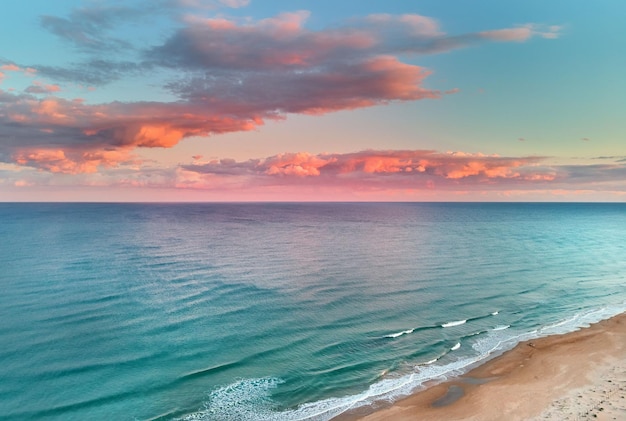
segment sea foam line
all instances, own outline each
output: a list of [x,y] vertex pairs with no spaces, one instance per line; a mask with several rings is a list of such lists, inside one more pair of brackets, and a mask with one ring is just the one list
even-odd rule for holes
[[[450,377],[462,374],[465,368],[481,360],[484,356],[477,355],[461,359],[442,365],[434,365],[438,358],[416,367],[417,371],[395,378],[385,378],[370,385],[368,389],[358,394],[335,398],[331,398],[303,404],[294,409],[280,412],[272,412],[269,397],[269,391],[284,382],[278,378],[245,379],[219,389],[211,393],[211,399],[206,405],[206,409],[180,419],[186,421],[200,421],[217,419],[224,420],[255,421],[267,420],[282,421],[327,421],[340,414],[352,409],[370,405],[377,401],[386,400],[392,401],[402,396],[409,395],[428,381],[438,379],[442,381]],[[452,349],[458,349],[461,343],[457,343]]]
[[451,327],[461,325],[466,323],[467,321],[467,319],[463,320],[461,320],[449,322],[443,324],[440,326],[444,328]]
[[509,328],[511,326],[509,325],[499,325],[495,327],[494,326],[493,331],[495,331],[504,330]]
[[[386,400],[392,401],[400,397],[412,393],[428,381],[435,380],[444,381],[448,378],[461,375],[473,365],[487,361],[523,341],[554,334],[553,330],[558,329],[560,333],[569,332],[614,316],[626,311],[626,302],[619,306],[604,307],[579,313],[574,316],[528,332],[515,332],[507,336],[502,336],[504,329],[495,328],[486,336],[472,345],[476,354],[439,365],[435,364],[441,357],[415,366],[416,371],[396,378],[384,378],[370,385],[367,389],[360,393],[337,398],[329,398],[314,402],[305,403],[294,409],[278,412],[272,409],[273,405],[268,392],[284,381],[278,378],[246,379],[218,389],[211,394],[212,399],[205,405],[205,409],[182,418],[186,421],[223,420],[258,421],[270,419],[276,421],[327,421],[349,410],[369,405],[377,401]],[[460,348],[460,341],[451,350]]]
[[406,330],[399,332],[387,335],[384,336],[387,338],[395,338],[406,334],[410,334],[414,332],[415,329],[408,329],[410,330]]
[[487,317],[499,315],[499,311],[495,311],[487,315],[481,316],[460,320],[448,322],[432,326],[416,327],[418,328],[409,329],[385,335],[384,338],[395,338],[418,331],[436,328],[445,328],[462,325],[468,322],[482,319]]

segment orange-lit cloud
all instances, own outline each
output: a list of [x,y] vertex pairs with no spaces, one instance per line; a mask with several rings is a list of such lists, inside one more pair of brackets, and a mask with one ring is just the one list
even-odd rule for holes
[[[98,189],[122,188],[129,192],[136,188],[135,200],[157,196],[143,195],[142,190],[169,192],[160,199],[215,200],[465,200],[479,197],[483,200],[544,200],[557,195],[565,200],[574,200],[582,194],[586,197],[619,200],[626,195],[626,164],[615,156],[612,163],[589,165],[562,165],[546,164],[546,158],[532,156],[508,157],[471,153],[418,150],[372,150],[340,154],[283,153],[265,158],[240,161],[229,159],[194,160],[193,164],[162,168],[143,165],[126,150],[84,153],[68,153],[50,148],[25,151],[14,157],[18,164],[0,165],[0,184],[22,189],[36,189],[42,186]],[[63,178],[52,177],[54,173],[72,174]],[[35,171],[28,166],[46,170]]]
[[[0,146],[0,158],[4,157],[4,162],[12,162],[49,171],[74,173],[95,171],[96,165],[112,166],[118,158],[121,163],[129,150],[138,147],[171,147],[185,137],[196,135],[205,136],[227,132],[251,130],[264,122],[262,116],[243,112],[241,116],[231,115],[222,115],[216,112],[207,115],[188,103],[115,103],[89,106],[81,101],[72,101],[49,96],[42,100],[27,94],[16,95],[0,90],[0,124],[5,126],[3,142]],[[94,153],[101,153],[107,159],[93,159]],[[122,155],[112,151],[125,151]]]
[[626,191],[626,165],[619,163],[596,165],[547,165],[546,158],[533,156],[505,157],[475,153],[449,152],[445,153],[427,150],[392,150],[382,151],[369,150],[354,153],[336,154],[285,153],[266,158],[237,161],[230,159],[216,159],[205,162],[179,166],[173,175],[175,179],[169,184],[177,188],[218,192],[239,191],[239,200],[244,200],[247,194],[251,197],[273,197],[271,192],[283,192],[283,201],[289,198],[335,200],[350,198],[385,200],[446,197],[450,201],[452,195],[484,194],[492,200],[525,196],[538,198],[547,191],[575,192],[584,189],[595,192],[610,191],[612,196],[617,192]]
[[109,168],[117,165],[121,163],[138,163],[139,161],[133,159],[128,150],[116,150],[108,151],[104,150],[84,151],[77,152],[73,151],[68,152],[60,149],[20,149],[13,157],[15,163],[36,168],[54,173],[76,174],[83,173],[94,173],[103,168]]
[[517,158],[478,154],[456,153],[443,153],[426,150],[405,150],[375,151],[370,150],[355,153],[339,154],[319,154],[315,155],[304,152],[279,154],[262,160],[252,160],[241,162],[230,160],[215,160],[202,164],[182,165],[181,169],[191,172],[224,176],[287,177],[300,182],[307,178],[342,180],[368,179],[389,180],[393,182],[410,183],[417,180],[444,181],[449,184],[462,182],[481,183],[496,179],[508,179],[520,181],[551,181],[557,177],[556,170],[539,165],[544,159],[540,157],[521,157]]
[[268,158],[261,164],[265,168],[264,172],[269,175],[302,176],[320,176],[320,169],[324,167],[330,163],[335,161],[336,159],[332,157],[328,158],[324,156],[318,156],[307,153],[287,153]]
[[[122,50],[139,52],[137,61],[111,61],[93,57],[75,68],[31,67],[5,62],[1,70],[89,84],[104,84],[122,76],[152,69],[171,71],[171,81],[164,86],[175,98],[168,102],[113,102],[94,104],[59,97],[60,84],[35,81],[20,94],[0,90],[0,130],[4,135],[0,148],[0,160],[52,172],[74,173],[95,171],[122,163],[133,148],[169,148],[188,137],[254,130],[268,121],[287,118],[290,113],[316,115],[398,102],[440,98],[459,91],[453,87],[442,90],[428,88],[424,82],[431,72],[421,66],[400,61],[401,56],[438,53],[485,41],[523,41],[535,36],[546,37],[558,33],[560,28],[531,25],[453,36],[444,33],[435,19],[418,15],[372,15],[342,22],[330,28],[311,30],[306,27],[310,12],[295,11],[259,20],[181,16],[181,26],[160,45],[132,50],[128,40],[115,39],[110,33],[111,21],[139,19],[143,12],[135,7],[111,7],[96,4],[71,11],[69,17],[41,16],[41,26],[84,52]],[[457,179],[474,176],[516,177],[511,169],[477,161],[447,169],[446,178]],[[428,163],[395,165],[392,157],[343,164],[362,166],[365,173],[408,172],[425,172]],[[322,156],[300,161],[265,169],[274,175],[319,175]],[[173,1],[166,7],[200,7],[194,2]],[[228,6],[244,5],[246,1],[230,0]],[[104,158],[93,158],[99,152]]]

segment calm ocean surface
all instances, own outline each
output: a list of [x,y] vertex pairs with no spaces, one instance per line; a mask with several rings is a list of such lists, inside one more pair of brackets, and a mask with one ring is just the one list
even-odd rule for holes
[[0,418],[10,420],[326,420],[347,410],[403,396],[430,379],[455,375],[524,339],[569,331],[626,310],[626,204],[0,204]]

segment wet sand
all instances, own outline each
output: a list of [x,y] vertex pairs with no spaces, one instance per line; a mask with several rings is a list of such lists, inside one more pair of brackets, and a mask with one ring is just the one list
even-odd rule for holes
[[373,412],[371,408],[339,416],[336,420],[346,421],[465,420],[487,421],[492,420],[626,420],[626,313],[617,316],[572,333],[551,336],[521,343],[513,349],[458,378],[429,388]]

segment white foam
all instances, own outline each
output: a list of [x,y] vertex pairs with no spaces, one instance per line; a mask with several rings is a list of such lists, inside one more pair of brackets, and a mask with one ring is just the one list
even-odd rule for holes
[[295,409],[280,412],[272,410],[272,403],[269,397],[269,391],[284,381],[276,378],[244,379],[212,392],[203,410],[180,419],[182,421],[232,420],[243,421],[327,421],[349,410],[369,405],[382,400],[392,401],[400,397],[408,395],[430,380],[441,380],[460,375],[467,366],[477,362],[478,357],[454,361],[444,365],[434,365],[432,360],[431,365],[417,366],[415,372],[396,378],[384,378],[370,385],[368,389],[358,394],[335,398],[331,398],[304,404]]
[[277,378],[269,377],[254,379],[242,379],[224,387],[219,388],[210,393],[208,401],[205,405],[205,409],[178,419],[182,421],[201,421],[218,419],[223,420],[257,421],[263,419],[272,419],[276,414],[272,409],[272,403],[269,397],[269,392],[285,381]]
[[411,330],[407,330],[391,334],[384,336],[387,338],[396,338],[403,335],[413,333],[414,329],[409,329]]
[[494,311],[496,312],[492,312],[491,315],[494,316],[498,315],[499,313],[499,311]]
[[458,342],[458,343],[449,349],[452,351],[454,351],[460,348],[461,346],[460,342]]
[[[372,384],[361,393],[302,404],[297,408],[280,412],[273,409],[274,405],[270,398],[270,391],[284,381],[276,378],[244,379],[212,392],[204,409],[181,419],[185,421],[223,420],[254,421],[268,420],[277,421],[327,421],[349,410],[369,405],[380,400],[392,401],[409,394],[421,387],[425,382],[435,380],[444,381],[449,378],[461,375],[473,365],[488,360],[513,347],[519,342],[560,332],[565,333],[626,311],[626,302],[621,305],[586,311],[569,318],[530,332],[518,332],[503,325],[495,328],[484,336],[480,336],[472,345],[473,355],[442,364],[434,364],[439,358],[434,359],[416,366],[414,372],[398,377],[386,377]],[[465,320],[445,324],[451,326],[463,324]],[[451,350],[459,349],[461,343],[457,343]],[[399,333],[406,334],[407,330]]]
[[586,310],[573,316],[531,331],[507,334],[510,329],[510,325],[505,325],[497,326],[487,335],[476,341],[471,347],[480,354],[486,356],[496,354],[505,350],[512,348],[520,342],[556,334],[562,334],[571,332],[609,318],[626,311],[626,302],[621,305],[616,305],[604,307],[597,309]]
[[552,324],[544,326],[538,330],[538,336],[546,336],[556,334],[562,334],[590,326],[590,325],[609,318],[626,311],[626,303],[619,305],[615,305],[594,309],[587,310],[577,314],[567,319],[561,320]]
[[419,364],[414,367],[417,370],[421,369],[420,368],[420,366],[426,365],[430,365],[438,361],[444,356],[448,353],[446,352],[444,352],[444,353],[438,356],[437,357],[427,361]]
[[466,320],[457,320],[459,321],[454,321],[446,323],[441,325],[441,327],[445,327],[444,328],[456,326],[464,324],[468,321]]

